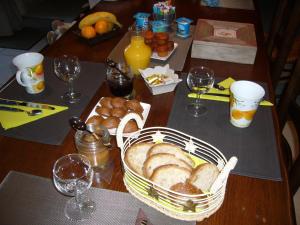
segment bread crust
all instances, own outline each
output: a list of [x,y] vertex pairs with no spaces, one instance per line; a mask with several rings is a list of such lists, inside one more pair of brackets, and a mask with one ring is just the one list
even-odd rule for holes
[[211,186],[218,176],[220,172],[216,165],[215,165],[211,163],[203,163],[205,164],[201,164],[195,168],[192,172],[189,182],[204,192],[209,191]]
[[167,153],[175,155],[178,158],[184,161],[189,165],[192,167],[194,167],[194,162],[191,158],[191,157],[186,154],[181,148],[173,144],[167,143],[160,143],[155,145],[149,150],[148,155],[149,156],[159,153]]
[[166,153],[159,153],[157,154],[151,155],[149,158],[148,156],[145,162],[144,161],[143,169],[143,173],[146,178],[150,178],[154,170],[159,167],[164,165],[171,164],[177,165],[184,168],[188,169],[191,173],[192,170],[192,167],[186,163],[186,162],[175,157],[175,155]]
[[145,143],[140,143],[132,145],[130,148],[129,147],[125,153],[125,155],[124,160],[127,166],[140,175],[143,175],[143,164],[146,159],[147,154],[148,150],[154,145],[152,143],[148,143],[144,142]]
[[166,165],[164,165],[157,168],[154,171],[150,178],[150,180],[159,185],[168,189],[169,189],[174,185],[181,182],[185,183],[192,173],[187,169],[176,165],[170,164]]

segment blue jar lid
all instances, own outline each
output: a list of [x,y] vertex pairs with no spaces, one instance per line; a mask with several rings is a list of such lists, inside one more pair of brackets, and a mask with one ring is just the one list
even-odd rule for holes
[[134,18],[139,18],[139,19],[143,18],[147,18],[151,15],[148,13],[144,13],[140,12],[136,14],[135,13]]
[[177,18],[176,21],[177,23],[188,24],[192,23],[193,21],[191,19],[184,17],[179,17],[181,18]]

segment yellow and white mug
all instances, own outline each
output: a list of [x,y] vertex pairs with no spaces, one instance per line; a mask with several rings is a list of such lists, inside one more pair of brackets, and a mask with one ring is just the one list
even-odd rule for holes
[[231,92],[230,97],[230,122],[235,126],[241,128],[246,128],[251,124],[260,102],[264,96],[265,92],[263,88],[258,84],[254,82],[243,80],[237,81],[231,84],[230,89]]
[[18,69],[16,76],[17,81],[20,85],[24,86],[28,94],[36,94],[42,92],[45,88],[44,74],[43,63],[44,57],[42,54],[33,52],[28,52],[30,53],[24,53],[17,56],[13,59],[13,63]]

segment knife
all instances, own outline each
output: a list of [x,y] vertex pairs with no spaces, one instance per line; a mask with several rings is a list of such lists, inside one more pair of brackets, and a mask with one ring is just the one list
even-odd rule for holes
[[55,107],[44,104],[42,104],[31,102],[22,102],[11,100],[4,99],[0,99],[0,104],[11,105],[15,105],[29,107],[42,109],[55,110]]

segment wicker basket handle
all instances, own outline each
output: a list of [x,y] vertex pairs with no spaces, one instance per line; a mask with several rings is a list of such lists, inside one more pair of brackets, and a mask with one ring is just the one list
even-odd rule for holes
[[136,120],[138,127],[140,130],[143,126],[143,122],[141,118],[138,114],[134,113],[130,113],[125,116],[124,116],[119,125],[117,129],[116,136],[117,141],[117,145],[122,151],[123,145],[123,133],[125,126],[127,123],[129,121],[133,119]]
[[227,179],[231,170],[234,169],[235,166],[238,160],[237,157],[234,156],[229,159],[229,160],[223,168],[217,178],[212,185],[210,189],[211,194],[212,193],[215,193],[222,185]]

